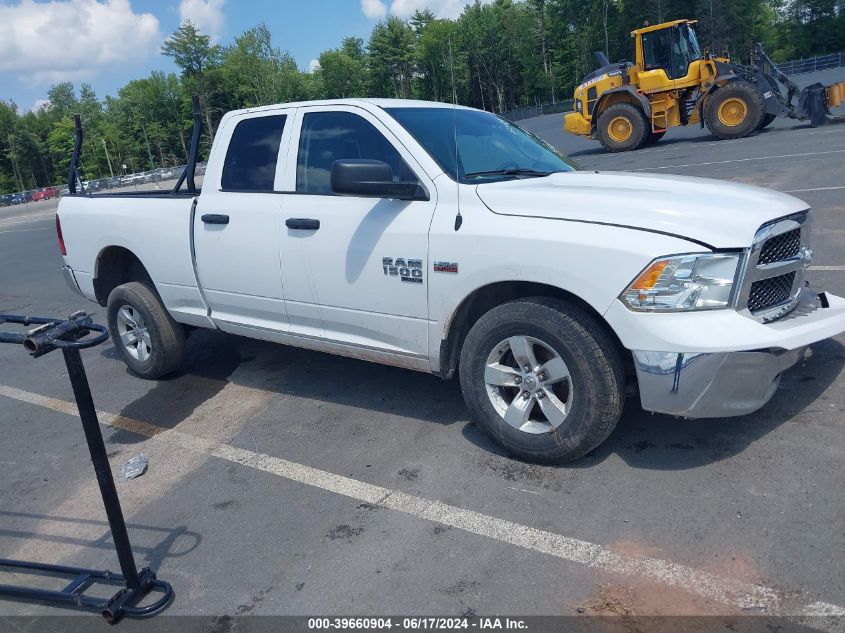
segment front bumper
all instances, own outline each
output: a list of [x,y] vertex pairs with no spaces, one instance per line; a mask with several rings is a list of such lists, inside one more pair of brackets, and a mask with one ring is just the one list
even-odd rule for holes
[[771,324],[754,324],[769,333],[765,344],[756,348],[736,349],[733,333],[714,329],[715,323],[708,329],[711,337],[721,338],[725,344],[723,350],[714,349],[716,341],[712,340],[708,351],[694,350],[669,352],[632,349],[642,406],[645,410],[692,418],[727,417],[752,413],[767,403],[777,390],[781,374],[799,361],[809,345],[845,330],[845,316],[841,299],[831,295],[814,295],[808,292],[797,309],[787,316]]
[[682,353],[634,351],[634,358],[638,379],[642,406],[645,410],[692,418],[711,418],[736,416],[754,412],[767,403],[777,390],[781,373],[796,364],[802,357],[806,347],[793,350],[776,350],[718,353]]

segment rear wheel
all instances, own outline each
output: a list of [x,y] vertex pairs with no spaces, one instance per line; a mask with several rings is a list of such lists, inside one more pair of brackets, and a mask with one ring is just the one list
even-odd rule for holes
[[759,129],[765,115],[763,100],[759,92],[752,84],[742,81],[734,81],[720,88],[711,95],[705,105],[705,123],[712,134],[721,139],[733,139],[745,137]]
[[597,125],[597,134],[601,143],[607,151],[616,152],[634,150],[641,146],[647,139],[650,132],[648,121],[641,108],[629,103],[620,103],[609,106],[600,116]]
[[578,459],[600,444],[610,435],[622,414],[624,381],[620,354],[603,327],[585,312],[560,300],[539,297],[510,302],[494,308],[477,321],[465,340],[460,359],[460,379],[465,400],[474,418],[485,431],[511,454],[530,461],[549,463],[566,463]]
[[107,306],[107,316],[113,342],[121,358],[134,373],[143,378],[156,379],[174,371],[180,367],[184,359],[186,346],[184,330],[180,324],[176,323],[164,307],[155,291],[143,282],[131,282],[116,287],[109,295]]

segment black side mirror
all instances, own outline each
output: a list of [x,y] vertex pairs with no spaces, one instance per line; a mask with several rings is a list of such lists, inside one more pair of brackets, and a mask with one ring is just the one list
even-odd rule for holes
[[332,164],[331,177],[331,187],[333,192],[340,195],[408,200],[429,200],[428,194],[418,182],[397,182],[393,180],[392,169],[388,164],[381,161],[364,159],[345,159],[336,161]]

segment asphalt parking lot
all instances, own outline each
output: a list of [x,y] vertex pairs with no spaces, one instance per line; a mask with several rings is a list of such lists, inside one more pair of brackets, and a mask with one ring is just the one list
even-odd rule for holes
[[[83,354],[97,406],[104,414],[104,434],[114,470],[141,451],[149,456],[149,470],[141,479],[117,482],[139,563],[156,568],[177,590],[170,614],[209,616],[279,614],[631,614],[840,616],[809,623],[836,631],[845,617],[845,415],[845,336],[813,346],[812,357],[788,373],[773,401],[756,414],[736,419],[686,421],[643,413],[632,400],[611,439],[574,466],[550,467],[525,464],[504,456],[468,418],[457,383],[407,371],[204,331],[192,335],[185,370],[171,379],[146,383],[129,374],[109,343]],[[115,569],[116,564],[61,355],[32,360],[19,347],[1,346],[0,357],[0,556]],[[774,188],[802,198],[815,210],[813,285],[840,295],[845,292],[845,122],[814,129],[786,120],[746,140],[717,141],[699,129],[671,131],[660,144],[634,153],[604,155],[596,143],[563,136],[561,114],[522,122],[589,169],[652,171],[731,180]],[[86,308],[103,321],[105,311],[71,293],[60,278],[51,202],[0,210],[0,312],[52,315]],[[0,616],[57,613],[46,607],[0,602]]]

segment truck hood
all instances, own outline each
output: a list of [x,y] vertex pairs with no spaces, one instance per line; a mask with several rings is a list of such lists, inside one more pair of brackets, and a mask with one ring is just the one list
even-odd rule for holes
[[757,230],[766,222],[807,209],[808,205],[799,199],[771,190],[724,181],[679,176],[624,172],[599,172],[578,171],[555,174],[546,177],[519,179],[476,186],[477,195],[490,210],[498,214],[609,224],[674,235],[715,248],[744,248],[750,245]]

